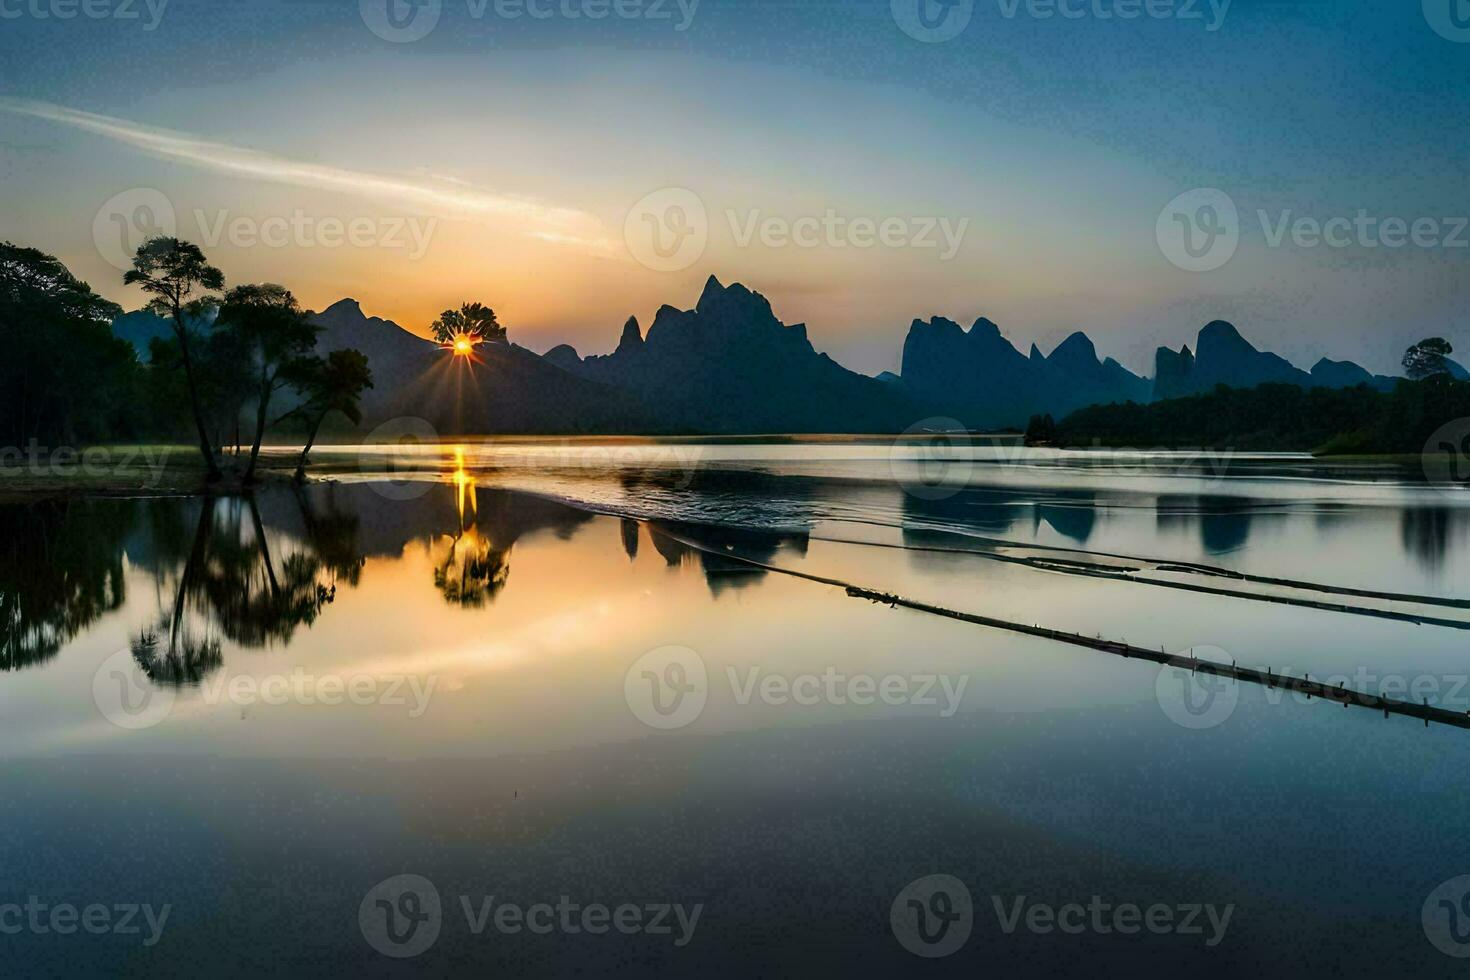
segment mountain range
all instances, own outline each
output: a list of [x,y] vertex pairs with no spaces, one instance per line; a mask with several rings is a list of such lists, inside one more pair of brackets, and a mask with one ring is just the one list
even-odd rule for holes
[[[322,329],[317,349],[356,348],[368,356],[375,382],[362,401],[368,427],[398,417],[423,417],[443,433],[667,433],[898,432],[915,426],[944,429],[953,419],[970,428],[1024,427],[1030,415],[1048,413],[1057,418],[1091,404],[1151,401],[1210,391],[1220,384],[1241,388],[1274,381],[1308,387],[1391,387],[1397,379],[1373,374],[1352,362],[1321,359],[1307,372],[1272,353],[1255,349],[1229,322],[1213,321],[1200,330],[1194,350],[1158,348],[1153,379],[1136,375],[1111,358],[1101,359],[1088,335],[1075,331],[1046,356],[1034,345],[1023,356],[986,317],[967,329],[944,317],[913,321],[903,344],[901,373],[870,377],[845,368],[812,346],[804,324],[782,324],[764,296],[738,283],[725,286],[711,275],[693,310],[661,306],[645,334],[636,318],[629,317],[611,354],[583,356],[567,344],[540,354],[512,343],[485,343],[476,348],[473,360],[448,356],[439,346],[387,320],[366,315],[356,300],[344,299],[311,317]],[[163,322],[142,311],[121,316],[113,329],[146,352],[146,339],[157,335]],[[1451,373],[1465,378],[1464,368],[1451,362]]]
[[611,354],[582,358],[567,344],[547,351],[546,361],[580,378],[641,394],[671,427],[681,430],[756,433],[797,432],[896,432],[928,414],[904,390],[846,369],[812,347],[803,324],[785,325],[776,318],[766,298],[737,283],[727,287],[711,276],[693,310],[660,307],[644,337],[635,318],[626,321],[618,346]]

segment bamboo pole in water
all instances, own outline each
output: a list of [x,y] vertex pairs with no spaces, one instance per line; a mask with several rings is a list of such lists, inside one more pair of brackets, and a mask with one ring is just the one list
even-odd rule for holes
[[1225,664],[1136,646],[1123,642],[1094,637],[955,610],[860,586],[838,579],[790,569],[709,547],[662,528],[660,532],[695,550],[765,570],[843,589],[847,595],[894,607],[901,607],[987,627],[1041,638],[1133,659],[1137,659],[1272,688],[1280,688],[1352,707],[1360,707],[1383,711],[1384,717],[1399,715],[1423,720],[1427,728],[1430,722],[1470,730],[1470,712],[1457,712],[1423,703],[1419,704],[1353,690],[1341,685],[1334,688],[1309,679],[1274,673],[1268,668],[1264,670]]

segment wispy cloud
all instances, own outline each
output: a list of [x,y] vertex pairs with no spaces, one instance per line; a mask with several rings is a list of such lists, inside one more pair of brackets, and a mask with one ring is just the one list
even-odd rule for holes
[[134,122],[49,103],[0,96],[0,110],[50,121],[109,138],[162,158],[180,161],[206,170],[301,187],[315,188],[417,206],[451,218],[485,218],[500,222],[518,232],[540,239],[603,253],[615,251],[600,220],[585,211],[550,206],[523,198],[494,192],[460,181],[391,176],[303,162]]

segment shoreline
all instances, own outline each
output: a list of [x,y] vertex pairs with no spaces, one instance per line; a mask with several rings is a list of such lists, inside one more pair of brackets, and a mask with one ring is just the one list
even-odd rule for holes
[[[204,467],[196,448],[184,445],[141,443],[92,446],[79,450],[64,450],[27,463],[0,462],[0,504],[33,502],[50,498],[83,496],[116,497],[237,496],[267,486],[293,483],[299,445],[263,445],[254,484],[246,486],[229,469],[238,459],[233,453],[222,456],[226,478],[212,485],[204,483]],[[533,445],[550,443],[596,445],[677,444],[734,445],[859,445],[872,442],[911,442],[960,433],[931,433],[915,435],[800,434],[696,436],[468,436],[440,441],[447,453],[457,445]],[[1396,468],[1410,482],[1419,483],[1421,456],[1410,454],[1318,455],[1301,449],[1245,454],[1257,460],[1264,455],[1280,455],[1293,464],[1323,468],[1324,474],[1341,467]],[[365,445],[346,441],[319,443],[306,470],[307,482],[323,482],[342,472],[341,452]],[[1019,436],[1005,433],[968,433],[963,435],[1008,448],[1054,448],[1058,454],[1083,459],[1092,453],[1111,454],[1120,450],[1108,447],[1021,447]],[[1138,453],[1172,452],[1160,450],[1131,450]]]

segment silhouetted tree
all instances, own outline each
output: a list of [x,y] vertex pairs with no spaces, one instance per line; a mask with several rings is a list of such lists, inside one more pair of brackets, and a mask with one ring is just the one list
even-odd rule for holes
[[239,340],[249,356],[255,388],[256,414],[253,442],[243,478],[246,483],[253,481],[260,449],[266,429],[270,402],[277,391],[290,384],[294,365],[309,356],[321,329],[310,322],[289,290],[279,284],[239,285],[226,295],[216,326]]
[[306,401],[286,415],[301,415],[307,422],[307,435],[295,474],[297,482],[304,480],[308,457],[323,421],[333,411],[341,412],[355,425],[361,421],[360,398],[363,391],[373,386],[367,357],[353,348],[331,351],[325,358],[316,357],[299,360],[291,367],[290,381],[303,395]]
[[1048,412],[1047,414],[1031,416],[1025,435],[1025,441],[1026,445],[1050,444],[1054,442],[1056,437],[1056,424],[1052,416]]
[[189,320],[202,318],[217,305],[217,299],[208,293],[224,288],[224,278],[220,270],[208,264],[201,250],[191,243],[168,237],[157,237],[144,242],[136,252],[132,269],[124,275],[124,284],[139,286],[152,297],[148,305],[158,315],[170,318],[180,352],[201,452],[205,460],[208,480],[214,481],[220,479],[221,473],[208,433],[189,346]]
[[77,279],[57,259],[38,250],[0,242],[0,384],[0,442],[18,447],[30,439],[67,441],[108,436],[131,429],[137,414],[134,386],[140,371],[131,345],[114,337],[109,324],[122,310],[93,292],[87,284]]
[[1433,375],[1449,373],[1447,358],[1453,351],[1452,345],[1444,338],[1427,338],[1409,347],[1403,357],[1402,364],[1409,378],[1419,380]]
[[440,344],[451,345],[457,336],[464,334],[476,341],[503,343],[507,341],[506,330],[498,321],[493,310],[479,303],[465,303],[457,310],[447,310],[430,326],[434,337]]

